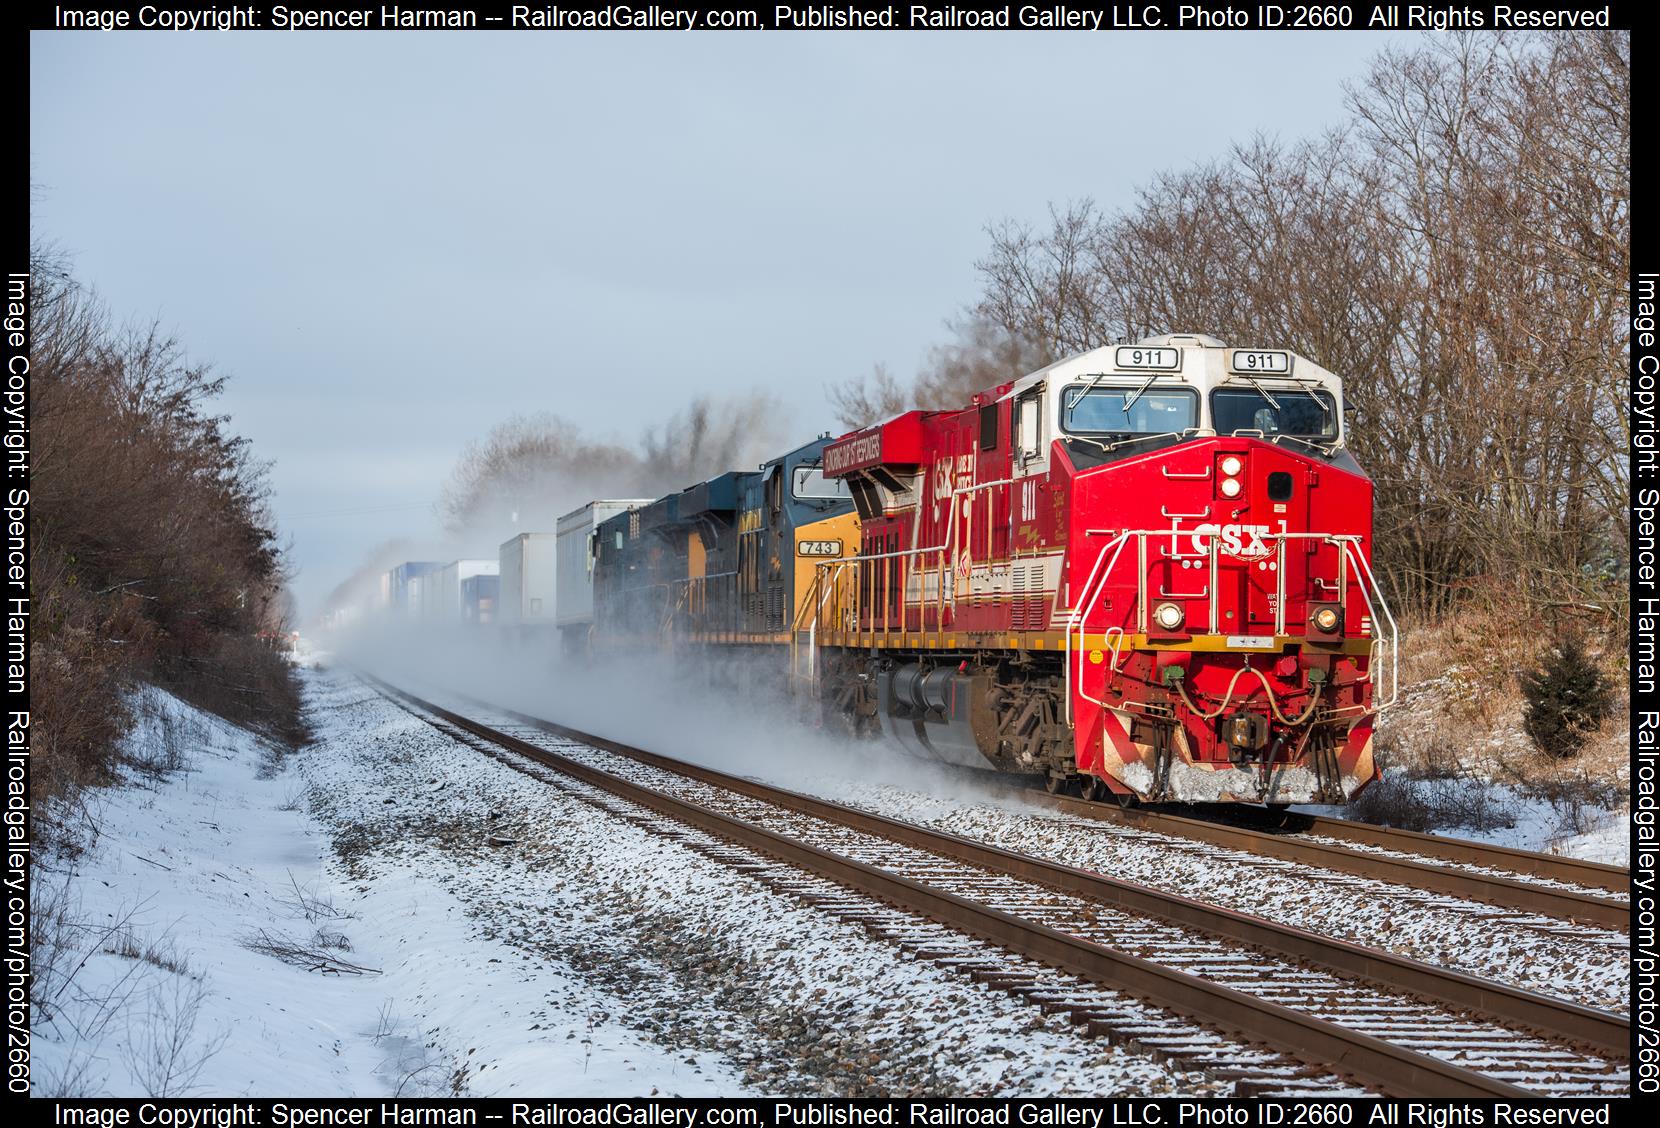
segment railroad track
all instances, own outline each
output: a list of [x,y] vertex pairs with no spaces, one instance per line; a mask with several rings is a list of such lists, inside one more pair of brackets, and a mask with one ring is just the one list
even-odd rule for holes
[[705,853],[736,852],[730,861],[805,899],[830,907],[921,955],[947,962],[1049,1009],[1064,1010],[1094,1033],[1120,1038],[1262,1091],[1334,1091],[1333,1070],[1379,1092],[1416,1096],[1618,1095],[1629,1092],[1629,1019],[1313,934],[669,759],[515,713],[493,726],[376,682],[426,720],[475,746],[512,753],[623,802],[666,815],[703,836]]
[[1325,816],[1296,813],[1290,816],[1299,832],[1351,842],[1367,847],[1533,876],[1571,887],[1628,894],[1630,886],[1629,868],[1575,858],[1476,842]]
[[[1247,822],[1251,816],[1242,811],[1218,821],[1144,808],[1123,808],[1033,789],[1018,790],[1023,799],[1061,812],[1258,855],[1404,885],[1570,922],[1630,932],[1630,900],[1603,896],[1602,892],[1629,889],[1629,872],[1619,867],[1501,847],[1487,847],[1457,840],[1315,816],[1291,816],[1295,830]],[[1310,833],[1347,842],[1306,837]]]

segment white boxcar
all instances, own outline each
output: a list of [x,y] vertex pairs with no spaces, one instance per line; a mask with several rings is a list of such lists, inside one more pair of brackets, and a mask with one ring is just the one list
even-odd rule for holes
[[464,559],[451,562],[443,566],[422,585],[422,611],[423,617],[448,623],[461,621],[464,615],[462,582],[475,576],[498,574],[498,560],[476,559]]
[[387,605],[395,617],[402,618],[418,617],[423,614],[424,595],[441,563],[430,561],[407,561],[390,570],[384,578],[383,589],[387,599]]
[[591,538],[598,525],[620,513],[650,504],[653,499],[595,500],[559,518],[557,526],[558,591],[556,625],[562,629],[584,629],[592,623],[594,614],[592,584],[593,554]]
[[501,545],[499,553],[500,587],[498,605],[498,621],[505,625],[552,626],[555,601],[555,535],[550,533],[522,533]]

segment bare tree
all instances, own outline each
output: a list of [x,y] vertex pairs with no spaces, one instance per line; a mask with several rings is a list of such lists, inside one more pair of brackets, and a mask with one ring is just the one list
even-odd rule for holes
[[1047,226],[1003,221],[988,227],[989,251],[978,264],[984,288],[954,340],[936,353],[907,391],[883,371],[835,396],[845,422],[862,422],[902,405],[945,406],[1058,357],[1117,340],[1170,331],[1206,331],[1234,343],[1285,346],[1312,357],[1344,377],[1352,443],[1376,483],[1378,564],[1404,609],[1431,617],[1476,596],[1547,609],[1620,609],[1631,483],[1624,406],[1629,396],[1630,36],[1620,31],[1542,36],[1448,34],[1383,51],[1348,93],[1349,122],[1326,135],[1289,143],[1258,135],[1214,160],[1152,177],[1124,212],[1108,215],[1088,199],[1050,208]]
[[878,363],[868,375],[830,386],[828,394],[839,422],[849,429],[861,428],[911,409],[918,398],[914,388],[901,385],[886,365]]
[[625,496],[655,497],[729,470],[746,469],[775,454],[784,442],[777,399],[768,393],[758,392],[727,400],[698,397],[659,426],[646,430],[637,449],[586,437],[573,425],[555,415],[514,416],[466,449],[437,505],[449,532],[460,541],[481,541],[493,545],[521,530],[551,529],[559,516],[593,498]]

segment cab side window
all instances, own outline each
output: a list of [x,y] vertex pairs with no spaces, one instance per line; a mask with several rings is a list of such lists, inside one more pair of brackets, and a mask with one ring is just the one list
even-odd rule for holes
[[999,404],[993,403],[983,406],[980,410],[980,419],[979,451],[985,452],[997,449]]
[[1043,402],[1040,394],[1034,392],[1020,398],[1014,405],[1014,420],[1013,424],[1015,455],[1022,462],[1032,460],[1041,454],[1042,421],[1041,416]]

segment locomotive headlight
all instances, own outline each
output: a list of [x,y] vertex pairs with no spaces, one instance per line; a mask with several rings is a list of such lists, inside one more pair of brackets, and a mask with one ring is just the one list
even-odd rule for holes
[[1223,479],[1220,484],[1220,489],[1223,496],[1231,499],[1239,496],[1242,490],[1242,486],[1240,482],[1237,478],[1228,477]]
[[1329,633],[1335,631],[1339,627],[1340,617],[1338,611],[1331,607],[1322,607],[1315,611],[1311,618],[1312,624],[1320,631]]
[[1225,475],[1232,476],[1238,475],[1241,471],[1243,467],[1242,461],[1236,456],[1229,455],[1223,458],[1220,464],[1220,468]]
[[1185,616],[1183,609],[1179,604],[1171,602],[1164,602],[1157,605],[1154,611],[1154,618],[1159,627],[1167,631],[1175,631],[1182,626]]

